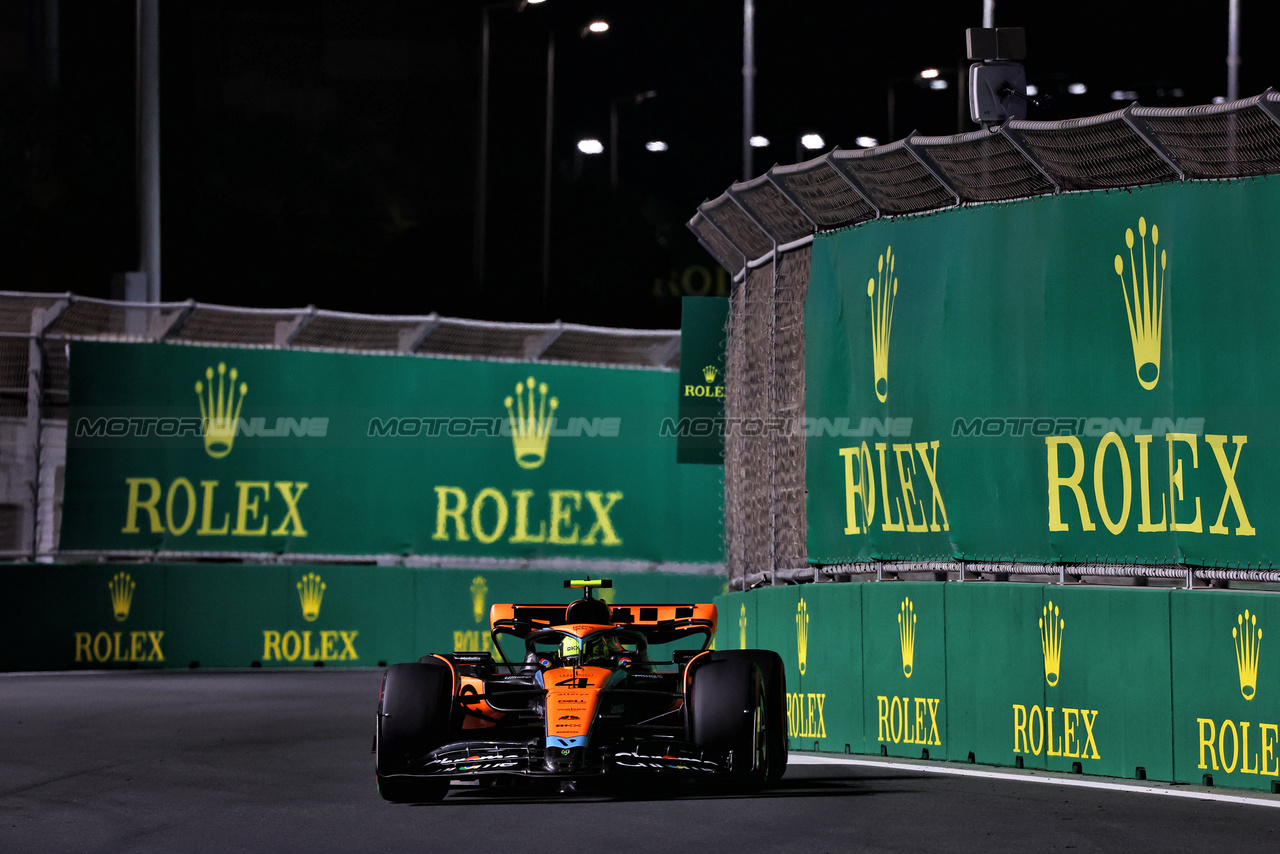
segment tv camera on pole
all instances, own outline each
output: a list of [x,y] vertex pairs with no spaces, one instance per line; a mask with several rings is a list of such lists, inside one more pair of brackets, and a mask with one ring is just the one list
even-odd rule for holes
[[1040,105],[1040,101],[1027,95],[1026,71],[1020,60],[1025,59],[1026,51],[1025,29],[1020,27],[970,28],[966,30],[967,54],[969,60],[974,61],[969,70],[969,91],[970,113],[972,120],[986,128],[1003,123],[1009,119],[1022,119],[1026,117],[1028,104]]

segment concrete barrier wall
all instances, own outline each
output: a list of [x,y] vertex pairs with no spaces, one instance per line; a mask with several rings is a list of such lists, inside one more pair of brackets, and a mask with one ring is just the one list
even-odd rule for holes
[[792,748],[936,759],[1200,784],[1208,777],[1216,784],[1280,792],[1280,659],[1268,632],[1280,630],[1280,597],[1272,593],[983,583],[892,582],[800,585],[721,595],[717,647],[761,646],[779,651],[787,665],[790,734]]
[[[0,582],[6,592],[4,618],[0,622],[0,671],[124,668],[382,666],[441,651],[490,649],[489,606],[496,602],[566,602],[575,596],[561,585],[572,573],[562,571],[430,569],[366,566],[267,566],[192,564],[25,565],[0,566]],[[618,574],[605,598],[634,602],[707,602],[726,589],[722,576],[648,572]]]

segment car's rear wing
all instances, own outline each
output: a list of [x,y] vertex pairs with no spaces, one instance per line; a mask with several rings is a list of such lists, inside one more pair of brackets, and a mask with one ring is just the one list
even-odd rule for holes
[[[663,634],[705,629],[714,635],[717,623],[717,611],[714,603],[694,604],[639,604],[610,606],[612,625],[638,630],[646,634],[654,633]],[[501,629],[517,634],[542,628],[567,624],[567,605],[535,604],[493,604],[490,613],[490,624],[494,631]]]

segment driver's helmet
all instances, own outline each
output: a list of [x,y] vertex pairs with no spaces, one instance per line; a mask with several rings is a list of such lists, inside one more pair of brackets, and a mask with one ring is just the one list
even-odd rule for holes
[[562,663],[568,663],[572,660],[576,660],[581,652],[581,643],[578,638],[571,636],[567,636],[562,639],[560,646],[559,653]]
[[607,662],[612,656],[613,650],[608,638],[596,637],[586,642],[586,651],[585,660],[591,662]]

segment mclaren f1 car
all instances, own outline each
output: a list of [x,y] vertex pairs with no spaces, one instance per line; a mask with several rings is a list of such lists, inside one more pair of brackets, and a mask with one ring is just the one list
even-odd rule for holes
[[387,801],[423,803],[443,800],[452,781],[478,780],[483,784],[536,783],[565,792],[589,785],[697,778],[736,791],[753,791],[782,778],[787,762],[785,669],[777,653],[765,650],[711,650],[717,620],[714,604],[610,605],[592,591],[613,586],[609,580],[565,581],[566,588],[583,589],[583,596],[565,605],[494,604],[489,615],[494,652],[434,654],[390,667],[383,676],[377,708],[374,748],[377,789]]

